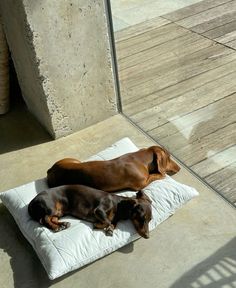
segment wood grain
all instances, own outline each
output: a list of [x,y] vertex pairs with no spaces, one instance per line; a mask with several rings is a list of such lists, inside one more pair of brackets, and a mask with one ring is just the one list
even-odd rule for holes
[[235,117],[236,105],[236,51],[230,48],[236,45],[236,34],[234,27],[236,22],[233,18],[236,14],[236,1],[228,1],[203,1],[192,6],[197,9],[192,10],[190,6],[165,16],[170,21],[177,21],[178,23],[163,22],[157,19],[150,22],[136,25],[125,32],[125,30],[119,32],[117,46],[118,66],[122,99],[123,112],[158,142],[168,149],[207,182],[232,202],[236,202],[235,191],[236,183],[235,166],[236,121]]
[[172,21],[178,21],[182,19],[187,18],[200,13],[202,12],[218,6],[220,6],[228,2],[231,2],[231,0],[205,0],[207,1],[202,1],[192,5],[188,6],[185,7],[176,11],[164,15],[164,18],[166,18]]
[[236,0],[224,1],[202,1],[198,3],[170,13],[163,16],[166,20],[171,20],[183,27],[203,35],[203,36],[220,43],[224,45],[233,49],[236,49],[236,44],[235,46],[236,38]]

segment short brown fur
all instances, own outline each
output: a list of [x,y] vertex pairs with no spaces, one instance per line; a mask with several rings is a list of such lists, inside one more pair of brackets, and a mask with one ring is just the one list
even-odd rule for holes
[[172,160],[168,151],[161,147],[157,146],[151,146],[151,147],[140,150],[136,152],[125,154],[115,159],[103,161],[96,161],[80,162],[79,160],[71,158],[65,158],[55,163],[47,172],[47,179],[49,187],[53,187],[61,185],[72,184],[82,184],[109,192],[120,191],[118,190],[129,189],[135,191],[141,190],[153,181],[164,178],[166,174],[172,175],[178,172],[180,168],[176,162]]

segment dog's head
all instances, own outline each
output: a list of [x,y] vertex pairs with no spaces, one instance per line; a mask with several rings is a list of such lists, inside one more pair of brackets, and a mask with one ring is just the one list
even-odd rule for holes
[[149,197],[142,191],[136,192],[136,196],[135,203],[132,210],[131,219],[139,235],[145,238],[149,238],[149,223],[152,218],[152,214],[151,201]]
[[174,161],[172,160],[169,152],[165,149],[161,147],[157,146],[153,146],[149,148],[152,152],[154,154],[154,158],[156,161],[157,169],[160,174],[164,176],[165,174],[172,175],[176,174],[180,169],[179,165]]

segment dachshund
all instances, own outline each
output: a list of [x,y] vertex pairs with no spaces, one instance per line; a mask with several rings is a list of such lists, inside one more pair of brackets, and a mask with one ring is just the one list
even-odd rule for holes
[[68,215],[94,223],[94,228],[103,229],[108,236],[112,236],[118,222],[118,221],[130,219],[132,222],[139,235],[145,238],[149,238],[149,223],[152,217],[151,202],[150,198],[142,191],[137,192],[134,197],[126,197],[113,194],[82,185],[65,185],[47,189],[41,192],[29,203],[28,208],[29,215],[35,220],[55,232],[63,230],[69,227],[71,223],[58,221],[62,217]]
[[177,163],[172,160],[168,151],[162,147],[156,146],[151,146],[151,147],[138,150],[137,152],[128,153],[112,160],[108,160],[81,162],[78,160],[70,158],[66,158],[58,161],[47,171],[47,180],[49,187],[54,187],[69,184],[80,184],[103,190],[109,192],[113,192],[126,189],[134,191],[139,191],[155,180],[163,179],[166,174],[171,175],[177,173],[180,169]]

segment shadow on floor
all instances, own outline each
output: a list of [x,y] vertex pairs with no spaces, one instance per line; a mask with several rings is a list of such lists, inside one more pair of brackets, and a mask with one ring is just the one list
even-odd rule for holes
[[236,241],[236,237],[235,237],[224,246],[211,256],[197,265],[192,269],[184,274],[181,278],[176,281],[170,288],[220,288],[225,287],[230,288],[236,287]]
[[52,138],[48,133],[39,123],[35,118],[28,110],[26,105],[22,97],[12,62],[10,64],[10,108],[9,112],[4,115],[0,115],[0,154],[20,149],[39,144],[53,140]]
[[[47,288],[54,284],[61,282],[65,280],[70,281],[69,277],[82,270],[86,268],[89,264],[81,268],[71,272],[61,277],[52,281],[49,280],[45,271],[36,254],[31,246],[27,240],[23,236],[13,218],[7,209],[3,204],[0,204],[0,259],[2,258],[9,257],[9,260],[13,276],[14,286],[16,288]],[[118,250],[119,252],[124,253],[131,253],[133,250],[133,243],[130,244]],[[10,274],[5,272],[6,278],[0,280],[0,287],[5,287],[4,285],[9,282],[8,276]],[[9,271],[9,265],[0,268],[4,270]]]
[[6,287],[6,284],[9,285],[9,276],[13,275],[14,288],[47,288],[52,286],[52,285],[63,281],[69,279],[69,275],[70,277],[79,271],[85,269],[89,264],[81,268],[71,272],[65,275],[54,280],[49,280],[49,279],[37,255],[27,240],[23,236],[13,218],[7,209],[3,204],[0,204],[0,259],[7,257],[9,257],[10,267],[11,265],[10,271],[13,271],[9,273],[9,266],[1,266],[1,269],[7,272],[2,274],[7,278],[0,278],[0,287]]
[[[14,288],[44,288],[49,287],[51,283],[48,279],[45,271],[36,255],[31,246],[23,236],[19,230],[13,218],[3,204],[0,204],[0,253],[6,253],[10,259],[10,263],[13,274]],[[8,278],[7,280],[9,268],[8,265],[6,267],[2,266],[1,269],[5,270],[6,279],[0,279],[0,286],[5,288],[6,282],[10,280]]]

